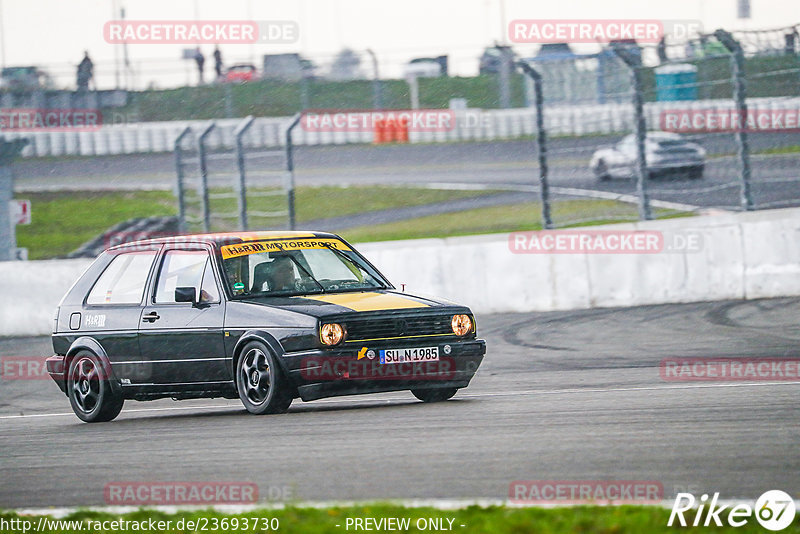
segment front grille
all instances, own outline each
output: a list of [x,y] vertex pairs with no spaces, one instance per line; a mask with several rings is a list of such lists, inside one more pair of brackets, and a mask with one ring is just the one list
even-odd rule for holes
[[355,319],[344,322],[347,333],[347,340],[352,341],[387,338],[439,335],[452,335],[451,315],[433,315],[429,316],[399,317],[371,319]]

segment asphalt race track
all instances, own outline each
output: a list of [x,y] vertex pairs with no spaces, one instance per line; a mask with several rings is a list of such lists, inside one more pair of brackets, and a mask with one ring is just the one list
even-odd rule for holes
[[[446,403],[425,405],[406,392],[293,404],[288,415],[248,416],[238,402],[221,400],[131,403],[113,423],[88,425],[70,413],[68,401],[49,380],[0,380],[0,508],[103,504],[103,485],[117,481],[236,481],[257,483],[263,498],[271,488],[289,486],[296,500],[330,500],[416,498],[506,498],[513,480],[649,480],[662,482],[667,498],[686,488],[696,493],[720,491],[722,498],[753,498],[772,488],[799,495],[800,383],[755,382],[735,383],[666,382],[659,377],[659,361],[672,357],[800,357],[800,298],[547,313],[509,314],[478,317],[479,332],[488,342],[488,355],[471,386]],[[49,338],[0,340],[0,355],[48,355]]]
[[[380,184],[391,185],[471,184],[490,187],[538,185],[538,172],[535,142],[531,140],[376,146],[356,145],[296,147],[296,181],[299,186]],[[83,158],[19,160],[13,164],[17,190],[171,189],[175,180],[175,163],[172,153]],[[738,169],[732,136],[698,136],[709,154],[704,180],[689,180],[683,177],[650,180],[649,188],[653,199],[707,207],[739,208]],[[800,144],[799,136],[763,133],[750,136],[753,194],[758,208],[780,202],[780,207],[800,204],[797,169],[800,162],[800,153],[760,155],[754,152]],[[593,137],[550,139],[549,146],[550,185],[635,195],[635,180],[622,178],[600,183],[587,167],[594,149],[617,141],[622,136],[597,136]],[[210,185],[231,185],[233,179],[220,177],[233,171],[232,160],[210,160]],[[259,178],[258,173],[270,170],[262,157],[249,164],[248,184],[252,185],[281,183],[279,177]]]

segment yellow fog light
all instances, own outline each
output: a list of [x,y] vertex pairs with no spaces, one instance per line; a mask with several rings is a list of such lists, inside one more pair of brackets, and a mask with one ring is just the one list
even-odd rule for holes
[[320,339],[323,344],[331,346],[340,343],[344,337],[344,330],[342,326],[335,323],[323,325],[320,330]]
[[463,336],[469,333],[472,329],[472,322],[469,316],[462,314],[454,315],[451,321],[452,331],[458,336]]

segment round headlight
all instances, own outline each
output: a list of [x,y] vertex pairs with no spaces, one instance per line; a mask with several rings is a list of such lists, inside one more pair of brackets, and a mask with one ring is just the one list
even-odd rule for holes
[[342,326],[335,323],[325,324],[320,328],[320,339],[323,344],[331,346],[340,343],[344,337],[344,330]]
[[452,316],[451,324],[453,332],[458,336],[463,336],[469,333],[472,329],[472,322],[469,316],[464,314],[461,314]]

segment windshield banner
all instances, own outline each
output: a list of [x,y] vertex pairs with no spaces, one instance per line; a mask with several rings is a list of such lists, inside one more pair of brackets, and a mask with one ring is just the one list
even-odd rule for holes
[[275,240],[263,241],[226,245],[221,247],[222,257],[226,259],[242,256],[261,253],[311,249],[316,249],[333,248],[339,250],[351,250],[348,246],[338,239],[309,238],[305,239]]

